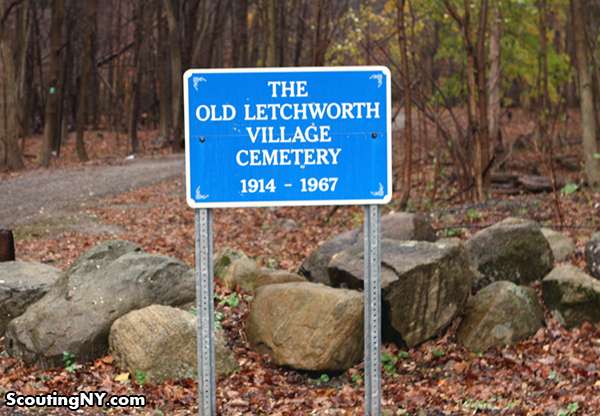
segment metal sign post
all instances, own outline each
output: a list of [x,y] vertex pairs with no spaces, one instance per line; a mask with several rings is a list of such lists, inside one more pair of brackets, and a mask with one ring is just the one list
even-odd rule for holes
[[381,392],[381,360],[380,356],[381,336],[381,286],[380,239],[380,210],[378,205],[370,205],[365,207],[364,230],[364,360],[365,382],[365,406],[364,413],[368,416],[380,416]]
[[198,332],[199,416],[212,416],[216,414],[215,352],[213,343],[214,317],[211,208],[324,205],[365,205],[365,303],[365,415],[380,415],[381,390],[380,357],[381,331],[379,204],[387,204],[392,197],[391,82],[389,69],[379,66],[358,67],[263,68],[245,69],[189,69],[183,77],[186,166],[186,198],[189,206],[195,209]]
[[214,324],[213,264],[212,259],[213,246],[212,231],[212,214],[210,209],[195,209],[195,253],[197,328],[197,352],[199,379],[198,391],[199,397],[199,416],[212,416],[216,414],[216,400],[215,395],[216,387],[214,342],[213,338]]

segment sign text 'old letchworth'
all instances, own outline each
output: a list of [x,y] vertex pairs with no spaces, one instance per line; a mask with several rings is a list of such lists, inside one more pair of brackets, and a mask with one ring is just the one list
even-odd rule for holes
[[390,80],[388,69],[381,67],[343,67],[339,68],[298,68],[263,70],[189,70],[184,77],[188,180],[187,187],[188,203],[194,207],[349,204],[387,203],[391,196]]

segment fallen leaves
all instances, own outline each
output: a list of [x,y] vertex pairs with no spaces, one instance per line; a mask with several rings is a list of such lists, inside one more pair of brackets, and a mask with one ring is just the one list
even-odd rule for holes
[[[385,344],[389,367],[383,371],[383,403],[385,410],[394,415],[413,414],[449,415],[472,414],[523,415],[595,414],[600,407],[600,327],[588,324],[569,332],[547,315],[547,325],[528,340],[511,347],[473,354],[457,345],[454,338],[455,324],[440,337],[407,351],[390,342]],[[217,399],[220,415],[362,415],[364,376],[361,364],[341,374],[309,374],[275,366],[268,358],[250,349],[244,335],[244,322],[251,296],[241,293],[234,307],[217,301],[216,308],[223,316],[221,324],[240,367],[239,371],[218,382]],[[120,238],[139,243],[146,251],[174,256],[194,265],[194,215],[183,199],[183,181],[171,180],[159,184],[102,200],[93,208],[86,208],[86,213],[108,224],[118,225],[123,231],[114,235],[65,232],[16,241],[19,257],[48,262],[65,269],[81,253],[105,238]],[[343,207],[332,213],[332,207],[283,208],[215,210],[214,219],[215,248],[230,247],[243,250],[262,264],[295,271],[305,257],[321,242],[337,233],[361,225],[362,207]],[[109,414],[145,415],[155,408],[166,415],[197,415],[195,380],[139,385],[131,375],[116,367],[112,356],[103,357],[92,363],[82,363],[72,374],[62,369],[41,370],[0,354],[0,392],[11,390],[36,393],[55,391],[68,395],[82,388],[103,390],[113,394],[145,394],[148,399],[148,409],[112,409]],[[498,196],[480,206],[438,204],[432,207],[425,197],[416,201],[413,208],[430,214],[440,237],[460,236],[464,238],[481,228],[508,216],[524,216],[557,227],[554,202],[551,194]],[[561,208],[565,214],[564,231],[577,240],[577,251],[571,260],[575,265],[583,266],[582,246],[600,217],[600,194],[581,190],[561,197]],[[415,195],[427,195],[427,170],[416,176]],[[453,193],[451,180],[446,177],[447,184],[438,195],[445,197]],[[216,292],[224,300],[232,293],[217,284]],[[72,414],[65,410],[49,409],[44,414]],[[0,415],[9,415],[6,408],[0,407]]]

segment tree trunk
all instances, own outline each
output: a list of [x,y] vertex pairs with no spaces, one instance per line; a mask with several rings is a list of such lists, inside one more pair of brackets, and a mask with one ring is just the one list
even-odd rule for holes
[[296,41],[294,53],[294,57],[293,61],[295,66],[299,66],[301,61],[302,51],[304,42],[306,27],[305,23],[307,16],[307,10],[308,8],[306,0],[297,0],[301,3],[300,10],[298,10],[298,17],[296,27],[296,34],[295,32]]
[[172,108],[172,114],[173,118],[171,126],[171,142],[173,151],[180,151],[182,148],[182,104],[182,61],[178,22],[179,10],[175,7],[178,7],[178,3],[174,4],[172,0],[164,0],[169,32],[169,39],[171,58],[171,68]]
[[404,92],[404,101],[405,119],[403,152],[404,154],[402,179],[398,186],[401,190],[401,194],[399,203],[402,210],[406,207],[410,195],[412,171],[412,144],[413,140],[412,117],[412,99],[410,79],[408,43],[406,27],[405,8],[407,5],[407,0],[397,0],[397,13],[398,35],[400,50],[401,64],[403,75],[402,81]]
[[15,83],[16,71],[13,57],[12,50],[8,44],[9,41],[3,37],[0,42],[0,60],[4,69],[4,75],[5,95],[4,99],[5,121],[5,135],[4,140],[5,146],[6,160],[8,168],[13,170],[20,169],[24,167],[21,150],[18,144],[18,134],[19,130],[18,115],[18,103],[17,84]]
[[323,18],[324,12],[324,4],[322,4],[328,0],[318,0],[317,4],[316,19],[315,23],[316,27],[314,31],[313,44],[313,58],[312,62],[313,66],[320,66],[324,64],[324,52],[321,50],[323,46],[323,39],[324,35],[323,32],[325,29],[323,26],[323,21],[327,21]]
[[490,160],[490,147],[488,117],[488,90],[486,54],[485,42],[487,30],[488,12],[488,0],[482,0],[479,15],[479,22],[477,32],[476,59],[476,70],[478,102],[478,131],[476,147],[480,149],[480,154],[477,159],[479,174],[478,180],[481,184],[477,189],[477,199],[481,201],[485,200],[486,196],[485,192],[489,184],[488,176],[488,164]]
[[471,158],[472,164],[472,174],[475,186],[476,200],[483,200],[483,169],[481,161],[482,155],[481,141],[479,136],[480,132],[479,123],[477,117],[477,89],[475,51],[470,38],[470,28],[469,19],[470,1],[465,0],[465,22],[463,26],[463,35],[467,56],[467,66],[466,70],[467,76],[468,104],[468,129],[469,140],[473,146],[473,153]]
[[540,150],[545,153],[550,143],[547,142],[548,138],[548,120],[550,108],[550,103],[548,81],[548,66],[547,17],[547,4],[546,0],[538,0],[538,13],[539,19],[538,24],[539,28],[540,46],[538,56],[538,77],[537,94],[538,98],[537,103],[537,121],[538,139],[540,146]]
[[268,31],[267,55],[266,58],[266,66],[271,67],[275,67],[277,64],[277,23],[276,4],[275,0],[267,0],[267,9]]
[[91,67],[89,76],[90,94],[88,104],[88,113],[91,119],[92,130],[98,130],[100,119],[99,102],[102,96],[96,63],[96,59],[98,47],[97,42],[98,37],[97,8],[98,10],[97,0],[93,0],[96,2],[96,17],[91,23],[93,24],[92,31],[90,52],[91,58]]
[[[0,74],[2,78],[0,82],[3,86],[3,127],[4,131],[0,133],[4,138],[4,155],[9,169],[20,169],[24,167],[21,149],[18,143],[19,135],[21,131],[21,124],[19,119],[23,101],[23,92],[19,87],[23,85],[21,78],[25,76],[25,72],[23,67],[18,68],[24,60],[22,54],[26,54],[28,47],[28,42],[29,36],[25,36],[19,43],[16,48],[13,46],[8,34],[9,27],[5,21],[0,28],[0,60],[3,70]],[[7,10],[3,0],[0,0],[0,13],[4,14]],[[28,15],[29,2],[28,1],[20,12]],[[15,57],[15,49],[19,52]],[[24,23],[28,26],[28,22]]]
[[60,122],[58,119],[59,89],[62,89],[62,85],[59,85],[60,73],[59,61],[60,57],[62,42],[62,29],[64,17],[64,0],[52,0],[52,14],[50,32],[50,58],[48,80],[48,94],[46,102],[44,136],[40,156],[40,164],[44,167],[49,167],[52,145],[57,134],[60,134]]
[[24,139],[29,133],[30,106],[32,94],[31,92],[32,88],[32,67],[26,64],[30,49],[31,27],[31,14],[30,12],[31,2],[25,2],[23,7],[18,8],[17,13],[17,36],[16,43],[14,48],[15,54],[17,73],[16,73],[18,85],[17,95],[18,97],[18,112],[19,130],[18,135]]
[[594,101],[591,70],[590,66],[585,28],[583,4],[583,0],[571,0],[572,26],[577,64],[577,70],[579,85],[580,105],[582,121],[583,145],[585,169],[588,185],[594,189],[600,188],[600,161],[595,156],[600,152],[597,139],[597,129],[595,117]]
[[248,0],[236,0],[232,2],[233,11],[232,28],[232,38],[234,54],[233,55],[233,62],[236,67],[248,67],[248,26],[247,22],[248,6]]
[[[59,83],[62,87],[57,91],[57,99],[58,103],[57,118],[58,122],[56,135],[54,137],[52,148],[57,158],[60,157],[61,148],[63,140],[68,136],[67,121],[65,114],[68,114],[68,106],[70,103],[72,115],[72,119],[76,121],[77,97],[77,89],[73,92],[73,87],[70,81],[72,75],[75,71],[75,64],[73,42],[68,38],[63,53],[62,63],[59,67]],[[72,14],[68,14],[66,20],[66,33],[73,33],[76,29],[77,22]]]
[[129,113],[128,131],[131,145],[131,154],[136,154],[139,150],[138,126],[140,107],[140,88],[142,84],[142,80],[143,74],[141,58],[142,54],[145,21],[144,20],[144,1],[138,0],[134,38],[135,45],[134,48],[133,66],[135,69],[135,73],[131,88],[132,88]]
[[490,30],[489,54],[490,68],[488,83],[489,96],[488,101],[488,111],[489,135],[493,145],[502,146],[502,142],[500,134],[501,96],[501,23],[500,4],[493,2]]
[[81,80],[78,95],[76,126],[76,151],[80,161],[86,161],[89,159],[86,151],[84,139],[84,133],[87,122],[87,112],[89,91],[91,77],[95,60],[93,47],[95,23],[97,16],[97,0],[89,0],[84,3],[88,7],[84,7],[84,29],[85,33],[84,44],[84,48],[81,57]]
[[278,40],[278,65],[282,67],[286,66],[287,35],[286,11],[286,2],[278,2]]
[[160,114],[159,129],[159,135],[162,140],[168,140],[170,124],[172,119],[171,94],[171,83],[169,57],[169,49],[168,34],[164,26],[164,20],[159,7],[157,13],[158,29],[159,59],[157,65],[159,89],[159,110]]

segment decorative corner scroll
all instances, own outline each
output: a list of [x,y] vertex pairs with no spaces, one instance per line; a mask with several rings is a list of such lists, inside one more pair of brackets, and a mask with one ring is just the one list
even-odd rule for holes
[[373,79],[377,80],[377,88],[380,88],[383,84],[383,74],[374,74],[370,76],[369,79]]
[[196,189],[195,194],[195,199],[198,200],[204,200],[208,198],[210,196],[208,195],[203,195],[200,190],[200,186],[199,185]]
[[203,77],[194,77],[192,78],[193,84],[193,86],[196,91],[198,91],[199,85],[202,82],[207,82],[207,80]]
[[384,194],[384,188],[382,183],[380,181],[379,186],[379,187],[377,191],[372,191],[370,192],[372,196],[378,197],[382,197]]

